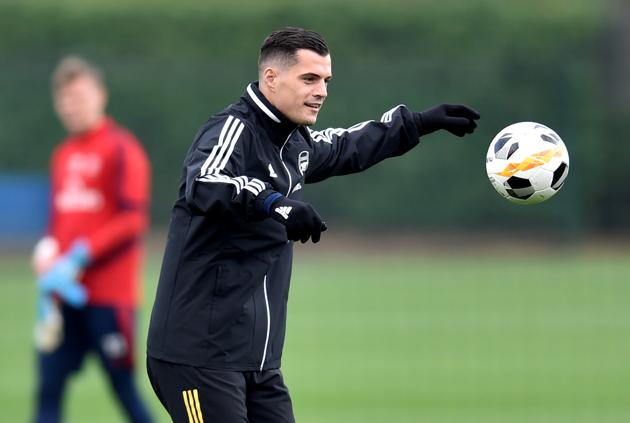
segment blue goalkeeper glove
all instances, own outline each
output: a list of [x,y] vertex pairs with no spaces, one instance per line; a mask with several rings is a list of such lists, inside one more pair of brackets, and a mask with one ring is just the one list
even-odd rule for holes
[[50,314],[54,305],[54,301],[49,294],[44,293],[40,291],[37,298],[37,321],[42,321],[46,319]]
[[85,305],[87,301],[87,294],[84,287],[78,280],[79,273],[85,268],[89,262],[89,248],[86,242],[82,241],[77,241],[66,254],[61,257],[52,265],[51,269],[42,275],[38,280],[40,292],[45,295],[56,294],[60,297],[68,304],[74,307],[81,307]]

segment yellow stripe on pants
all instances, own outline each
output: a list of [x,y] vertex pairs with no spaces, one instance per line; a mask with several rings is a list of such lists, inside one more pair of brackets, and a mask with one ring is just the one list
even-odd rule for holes
[[185,391],[182,391],[184,402],[189,420],[189,423],[199,423],[196,418],[195,411],[191,404],[189,404],[189,391],[183,390]]
[[197,415],[199,419],[199,423],[204,423],[204,422],[200,406],[200,403],[197,389],[195,389],[193,390],[194,398],[196,406]]
[[199,399],[198,390],[194,389],[195,390],[186,390],[182,391],[184,402],[189,420],[189,423],[204,423]]

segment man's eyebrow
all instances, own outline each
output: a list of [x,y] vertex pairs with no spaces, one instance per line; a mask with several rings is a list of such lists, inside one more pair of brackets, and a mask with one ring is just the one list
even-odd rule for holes
[[[301,74],[300,77],[303,78],[308,78],[313,77],[317,78],[321,78],[323,77],[319,74],[311,72],[306,72],[308,73]],[[327,81],[329,81],[331,78],[332,80],[332,75],[324,78],[323,79]]]

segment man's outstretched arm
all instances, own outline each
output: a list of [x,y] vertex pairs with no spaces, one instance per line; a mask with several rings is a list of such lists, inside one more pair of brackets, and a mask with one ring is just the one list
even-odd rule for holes
[[384,114],[379,121],[368,121],[357,124],[349,128],[331,128],[321,131],[309,130],[313,143],[314,151],[312,162],[307,171],[306,178],[307,183],[319,182],[329,177],[360,172],[387,158],[402,155],[417,145],[420,137],[442,129],[460,137],[473,132],[480,115],[475,111],[463,105],[442,104],[422,112],[414,112],[403,105],[397,106]]

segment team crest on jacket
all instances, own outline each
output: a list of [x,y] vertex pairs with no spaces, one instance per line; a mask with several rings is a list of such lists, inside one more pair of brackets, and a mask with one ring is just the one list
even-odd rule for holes
[[299,169],[303,176],[308,167],[309,163],[309,152],[307,151],[303,151],[299,153],[298,159]]

